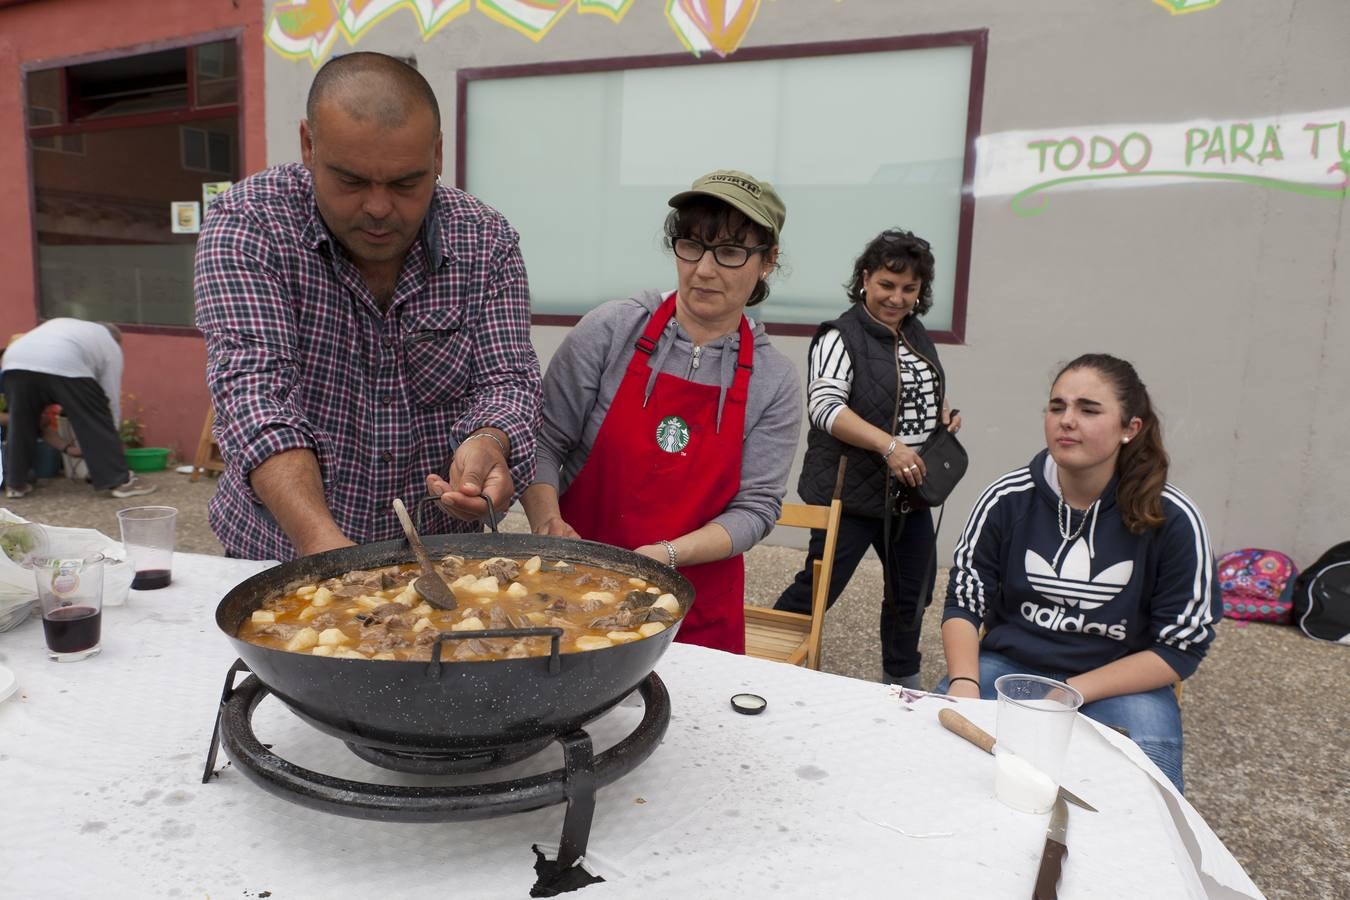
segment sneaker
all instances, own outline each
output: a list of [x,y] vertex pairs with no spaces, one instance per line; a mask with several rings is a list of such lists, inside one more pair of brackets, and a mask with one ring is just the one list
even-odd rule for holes
[[122,499],[146,495],[152,493],[157,489],[155,485],[146,484],[142,482],[133,474],[129,474],[127,481],[119,487],[113,488],[110,492],[112,497]]
[[27,496],[33,489],[31,485],[22,488],[8,487],[5,490],[5,497],[8,499],[19,499]]

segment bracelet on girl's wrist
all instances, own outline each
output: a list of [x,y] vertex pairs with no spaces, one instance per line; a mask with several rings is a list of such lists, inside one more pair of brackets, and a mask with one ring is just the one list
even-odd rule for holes
[[948,686],[949,688],[957,682],[960,681],[967,681],[976,685],[977,689],[980,689],[980,682],[975,678],[964,676],[957,676],[948,678]]
[[883,460],[888,459],[892,454],[898,445],[899,441],[899,437],[893,437],[890,442],[886,450],[882,455]]
[[666,540],[657,541],[664,546],[668,555],[668,567],[673,568],[677,568],[677,552],[673,543]]

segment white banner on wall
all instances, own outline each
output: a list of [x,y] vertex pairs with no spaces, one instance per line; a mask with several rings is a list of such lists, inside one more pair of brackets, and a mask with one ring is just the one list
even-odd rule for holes
[[1146,187],[1182,181],[1230,181],[1317,197],[1344,198],[1350,191],[1350,106],[1334,109],[1258,118],[1225,120],[1201,119],[1171,123],[1058,127],[984,135],[977,140],[975,192],[979,198],[1011,195],[1013,210],[1022,217],[1042,213],[1055,192],[1074,189]]

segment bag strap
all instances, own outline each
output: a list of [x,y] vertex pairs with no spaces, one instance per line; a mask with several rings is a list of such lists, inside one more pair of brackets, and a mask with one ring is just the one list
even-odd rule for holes
[[[885,507],[883,518],[883,595],[885,602],[898,603],[898,599],[893,596],[891,572],[892,522],[897,521],[896,530],[903,531],[910,510],[907,503],[901,503],[899,513],[894,512],[895,504],[887,502]],[[885,496],[890,497],[889,478],[889,472]]]
[[[945,502],[939,508],[938,519],[934,526],[932,548],[921,584],[920,593],[908,630],[913,630],[919,623],[925,609],[931,604],[935,583],[935,573],[937,561],[937,542],[945,510]],[[884,516],[883,541],[885,551],[883,557],[883,595],[888,602],[898,602],[898,598],[893,598],[891,571],[891,538],[893,517],[897,523],[895,527],[902,532],[910,510],[908,503],[900,502],[898,514],[892,515],[893,503],[887,503]],[[920,455],[934,443],[934,439],[941,433],[955,440],[954,436],[939,427],[928,439],[920,450]],[[888,468],[885,496],[891,497],[890,487],[891,474]]]
[[[921,581],[920,593],[909,626],[910,631],[919,624],[924,610],[931,604],[935,585],[934,577],[937,560],[937,542],[945,510],[945,504],[939,508],[938,520],[935,524],[931,552],[928,557],[928,563]],[[910,512],[907,504],[901,503],[899,513],[893,515],[889,507],[883,519],[883,595],[888,602],[898,602],[898,598],[894,598],[891,575],[891,551],[892,519],[896,521],[895,529],[902,532]]]
[[945,503],[939,509],[939,515],[934,528],[932,550],[921,585],[921,590],[910,625],[911,629],[918,625],[925,609],[931,604],[935,585],[935,573],[937,561],[937,544],[943,517],[945,513]]

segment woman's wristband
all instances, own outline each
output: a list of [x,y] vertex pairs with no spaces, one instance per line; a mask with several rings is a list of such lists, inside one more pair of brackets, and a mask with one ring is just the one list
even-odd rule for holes
[[948,684],[949,688],[957,682],[960,681],[967,681],[976,685],[977,689],[980,689],[980,682],[975,678],[964,676],[957,676],[948,678]]
[[886,450],[882,455],[883,460],[887,460],[896,448],[899,442],[899,437],[893,437],[890,442]]
[[660,540],[657,542],[665,547],[668,555],[668,566],[673,569],[677,567],[677,552],[673,543],[666,540]]

